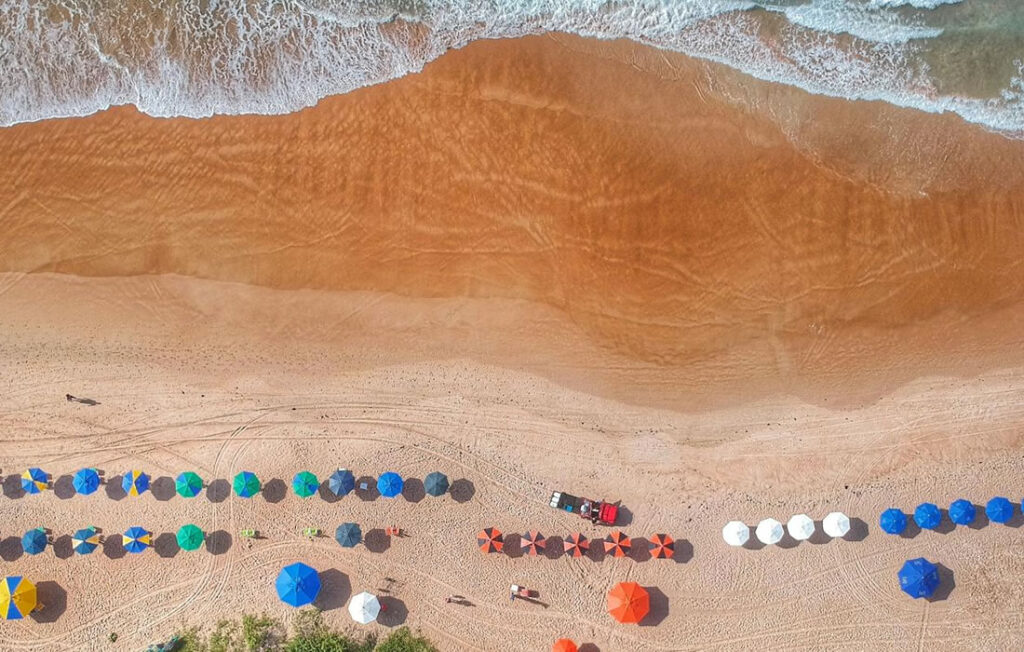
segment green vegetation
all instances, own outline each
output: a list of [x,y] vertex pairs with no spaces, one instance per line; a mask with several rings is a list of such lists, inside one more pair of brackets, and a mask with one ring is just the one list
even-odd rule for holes
[[322,614],[317,609],[305,609],[297,612],[291,624],[291,631],[287,632],[282,623],[264,614],[259,616],[246,615],[240,621],[228,620],[219,622],[207,636],[198,628],[191,628],[177,633],[180,638],[178,652],[437,652],[436,648],[425,638],[416,635],[407,627],[400,627],[379,642],[374,635],[355,634],[332,629],[323,621]]

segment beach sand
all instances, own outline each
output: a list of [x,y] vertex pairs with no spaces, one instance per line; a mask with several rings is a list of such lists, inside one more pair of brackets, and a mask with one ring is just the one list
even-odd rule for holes
[[[889,538],[876,528],[881,509],[1015,494],[1021,470],[1022,341],[1024,145],[943,116],[811,96],[641,45],[552,36],[472,44],[429,65],[423,73],[345,95],[289,116],[161,120],[122,107],[81,119],[24,124],[0,131],[0,470],[5,476],[37,463],[58,478],[88,464],[113,477],[134,466],[168,478],[190,468],[212,481],[246,469],[287,483],[303,467],[323,477],[339,465],[373,476],[390,469],[418,479],[437,469],[460,481],[453,497],[372,501],[266,496],[251,500],[6,496],[0,546],[3,567],[44,583],[51,622],[0,623],[3,649],[113,649],[104,638],[116,630],[121,650],[244,612],[288,613],[273,595],[272,581],[282,564],[301,559],[327,573],[324,609],[330,623],[347,623],[346,597],[395,579],[386,627],[404,620],[446,649],[541,650],[563,635],[603,650],[950,647],[1005,650],[1023,638],[1016,528],[996,525]],[[607,533],[546,506],[555,489],[623,501],[633,537],[665,532],[682,541],[678,560],[567,560],[479,554],[473,543],[476,530]],[[136,524],[167,534],[188,521],[215,533],[216,552],[56,558],[19,556],[15,536],[41,524],[61,535],[92,523],[112,534]],[[837,511],[856,519],[851,539],[756,550],[730,549],[719,538],[724,522]],[[657,588],[653,626],[617,626],[604,612],[604,592],[623,579]],[[904,560],[921,555],[949,568],[946,600],[915,602],[899,592],[895,573]],[[348,551],[298,532],[352,520],[370,529],[400,524],[410,536]],[[547,607],[506,600],[510,582],[538,589]],[[248,547],[237,535],[246,526],[268,535]],[[96,407],[66,403],[64,393],[96,399]],[[444,604],[452,592],[469,597],[473,608]]]

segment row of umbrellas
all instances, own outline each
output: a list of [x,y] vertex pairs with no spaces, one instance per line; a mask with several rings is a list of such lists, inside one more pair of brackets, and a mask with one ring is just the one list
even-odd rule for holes
[[[942,522],[942,510],[935,504],[926,502],[917,506],[912,515],[914,522],[922,529],[936,530]],[[985,514],[990,521],[1003,524],[1008,522],[1014,517],[1015,505],[1006,497],[994,497],[986,503]],[[967,499],[958,499],[951,503],[948,510],[950,520],[957,525],[971,525],[978,515],[975,505]],[[889,508],[880,514],[879,525],[884,532],[895,535],[902,534],[908,525],[907,515],[897,508]],[[1024,502],[1021,509],[1024,511]]]
[[[613,531],[602,541],[605,553],[615,557],[624,557],[631,550],[633,543],[631,537],[620,531]],[[480,531],[477,536],[477,544],[484,553],[501,552],[504,546],[504,536],[501,531],[493,527],[488,527]],[[657,558],[671,558],[675,551],[675,540],[667,534],[655,534],[647,540],[652,557]],[[591,542],[581,533],[576,532],[568,535],[563,541],[564,552],[573,557],[581,557],[589,550]],[[522,550],[527,554],[537,556],[546,548],[547,538],[534,529],[520,536]]]
[[[764,519],[755,527],[755,535],[758,541],[766,545],[773,545],[779,543],[787,530],[793,539],[800,541],[809,539],[815,533],[815,521],[805,514],[796,514],[789,519],[784,530],[781,522],[773,518]],[[849,531],[851,526],[849,518],[841,512],[831,512],[822,519],[822,530],[832,538],[843,538]],[[746,544],[750,536],[750,527],[741,521],[731,521],[722,528],[722,537],[728,545],[740,547]]]
[[[318,572],[313,568],[301,562],[296,562],[283,568],[276,579],[275,586],[279,598],[289,606],[300,607],[313,603],[316,599],[322,587]],[[352,598],[347,609],[355,622],[365,625],[376,620],[382,608],[378,597],[364,590]]]
[[[82,468],[72,476],[72,485],[76,493],[84,495],[95,493],[102,482],[99,472],[93,468]],[[151,475],[139,470],[131,470],[122,475],[121,486],[128,496],[139,496],[150,489]],[[354,473],[346,469],[338,469],[331,474],[326,482],[327,490],[339,498],[346,495],[356,487]],[[232,487],[236,495],[243,498],[253,497],[262,490],[262,483],[256,475],[249,471],[241,471],[233,477]],[[32,467],[21,474],[21,484],[24,492],[37,495],[50,487],[50,476],[40,468]],[[203,480],[198,474],[188,471],[179,474],[175,480],[175,488],[178,495],[184,498],[195,498],[204,488]],[[301,497],[307,498],[317,493],[321,484],[316,475],[308,471],[301,471],[294,476],[292,483],[293,491]],[[390,498],[398,496],[403,491],[404,481],[399,474],[388,470],[377,479],[377,490],[382,496]],[[440,472],[431,472],[424,480],[424,490],[432,496],[441,496],[449,490],[450,484],[446,475]]]
[[[127,529],[122,535],[122,543],[125,550],[130,553],[140,553],[152,546],[153,540],[152,533],[141,527],[134,526]],[[91,526],[76,531],[71,538],[72,548],[75,553],[85,555],[93,553],[100,544],[100,534],[96,527]],[[182,550],[191,551],[200,548],[205,540],[205,533],[196,525],[188,524],[180,527],[176,534],[176,542]],[[22,548],[25,553],[35,555],[44,552],[49,543],[49,538],[45,529],[40,527],[29,530],[22,537]]]

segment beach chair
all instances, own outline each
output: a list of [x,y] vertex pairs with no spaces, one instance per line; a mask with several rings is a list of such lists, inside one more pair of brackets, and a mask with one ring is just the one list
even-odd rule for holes
[[385,535],[388,536],[400,537],[404,534],[401,528],[397,526],[387,526],[385,529]]
[[256,539],[258,536],[258,532],[253,529],[241,529],[240,534],[241,538],[248,539]]
[[311,527],[307,527],[302,530],[303,535],[312,539],[313,538],[320,536],[321,532],[320,528]]

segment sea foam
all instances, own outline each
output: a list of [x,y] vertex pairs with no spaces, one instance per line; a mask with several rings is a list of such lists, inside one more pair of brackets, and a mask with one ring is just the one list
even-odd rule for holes
[[[348,0],[267,0],[248,2],[217,0],[148,0],[136,2],[83,3],[72,0],[0,0],[0,125],[50,118],[86,115],[113,105],[132,104],[150,115],[202,117],[214,114],[286,113],[317,103],[321,98],[413,73],[448,50],[485,38],[506,38],[557,31],[606,39],[623,38],[720,62],[764,80],[793,85],[814,93],[852,99],[871,99],[932,112],[953,111],[967,120],[1006,132],[1024,131],[1020,74],[998,82],[1003,90],[989,98],[942,94],[926,62],[927,50],[940,45],[944,30],[932,13],[956,9],[956,0],[812,0],[802,3],[780,0],[622,0],[614,2],[591,0],[391,0],[373,3]],[[772,15],[780,25],[765,23]]]

